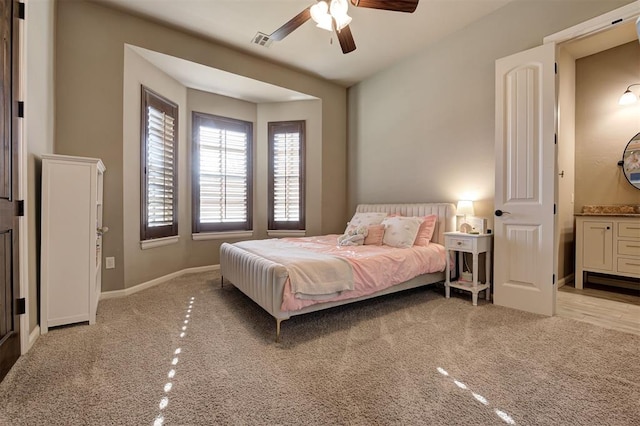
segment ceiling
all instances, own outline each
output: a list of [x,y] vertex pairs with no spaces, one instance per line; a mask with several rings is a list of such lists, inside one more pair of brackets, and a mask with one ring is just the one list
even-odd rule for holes
[[268,48],[251,43],[258,32],[270,34],[309,5],[313,4],[315,0],[93,0],[104,5],[111,6],[182,29],[233,47],[239,50],[299,69],[348,87],[423,49],[427,46],[460,29],[514,0],[420,0],[416,11],[412,14],[354,7],[350,4],[348,13],[353,19],[350,26],[357,48],[353,53],[343,54],[337,39],[332,33],[315,27],[313,21],[307,22],[280,42],[274,41]]

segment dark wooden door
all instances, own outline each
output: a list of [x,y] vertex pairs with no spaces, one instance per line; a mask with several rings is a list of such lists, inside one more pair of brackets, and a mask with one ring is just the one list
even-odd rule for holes
[[18,6],[15,0],[0,0],[0,35],[2,42],[0,57],[0,131],[1,142],[0,147],[0,381],[7,373],[20,356],[20,337],[19,318],[17,312],[17,298],[19,294],[18,255],[18,224],[16,212],[18,153],[17,101],[18,29]]

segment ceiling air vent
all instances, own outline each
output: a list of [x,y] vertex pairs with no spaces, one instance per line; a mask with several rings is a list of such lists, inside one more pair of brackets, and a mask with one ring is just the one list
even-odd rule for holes
[[259,32],[254,36],[253,43],[265,47],[269,47],[273,41],[274,40],[270,39],[269,35]]

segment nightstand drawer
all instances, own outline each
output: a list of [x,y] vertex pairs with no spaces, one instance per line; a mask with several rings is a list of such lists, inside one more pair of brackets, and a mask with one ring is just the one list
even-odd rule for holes
[[617,253],[620,255],[627,255],[636,256],[640,257],[640,241],[624,241],[619,240],[617,247]]
[[469,250],[473,248],[473,242],[471,239],[465,238],[459,238],[451,237],[447,239],[447,248],[454,249],[469,249]]

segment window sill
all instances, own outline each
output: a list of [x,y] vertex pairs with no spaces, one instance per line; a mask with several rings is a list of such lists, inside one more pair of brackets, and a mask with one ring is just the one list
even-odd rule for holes
[[302,237],[306,236],[306,230],[268,230],[267,233],[268,236],[277,238],[286,237]]
[[141,241],[140,244],[141,249],[144,250],[177,243],[179,239],[179,236],[170,236],[172,237],[167,237]]
[[194,241],[205,240],[235,239],[250,238],[254,235],[253,231],[233,231],[231,232],[212,232],[196,233],[192,233],[192,238]]

